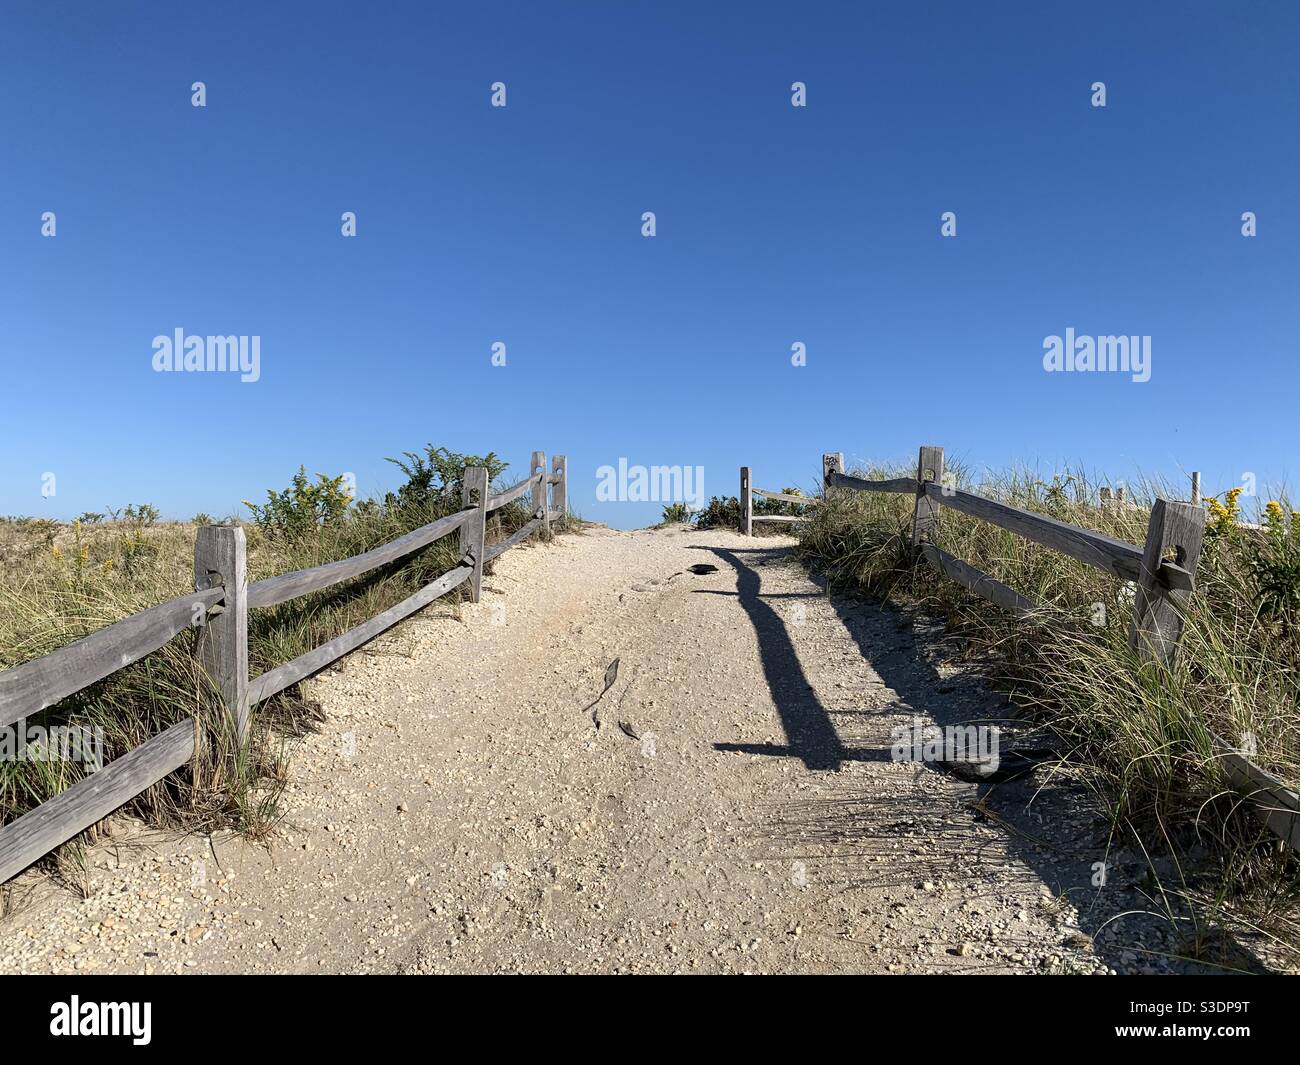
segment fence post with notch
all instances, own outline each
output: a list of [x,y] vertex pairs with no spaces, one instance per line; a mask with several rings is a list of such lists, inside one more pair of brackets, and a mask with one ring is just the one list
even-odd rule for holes
[[549,490],[547,479],[546,459],[544,451],[533,451],[531,462],[531,474],[533,478],[532,495],[533,518],[541,517],[540,531],[543,539],[550,539]]
[[200,526],[196,532],[194,566],[196,592],[219,587],[224,590],[224,601],[194,620],[200,627],[197,648],[200,663],[219,691],[224,712],[234,729],[240,747],[247,741],[250,707],[249,699],[247,573],[246,538],[243,528],[234,525]]
[[831,480],[832,474],[844,474],[844,462],[843,453],[824,453],[822,461],[823,473],[823,499],[827,496],[831,489]]
[[476,603],[480,602],[483,576],[488,494],[488,471],[486,467],[469,467],[464,471],[462,503],[464,507],[476,506],[476,513],[460,527],[460,549],[463,563],[472,565],[473,571],[467,583],[471,602]]
[[557,513],[561,527],[567,527],[567,458],[563,455],[555,455],[552,460],[553,475],[552,496],[553,508]]
[[917,491],[912,534],[912,544],[915,549],[925,540],[931,540],[938,525],[940,504],[926,494],[926,483],[931,482],[942,485],[944,469],[944,452],[942,447],[932,446],[922,446],[919,452],[917,479]]
[[1135,593],[1129,643],[1130,647],[1146,660],[1167,664],[1172,661],[1183,630],[1183,615],[1193,590],[1163,587],[1158,577],[1162,562],[1171,562],[1194,575],[1201,551],[1206,512],[1198,506],[1157,499],[1152,507],[1145,546]]

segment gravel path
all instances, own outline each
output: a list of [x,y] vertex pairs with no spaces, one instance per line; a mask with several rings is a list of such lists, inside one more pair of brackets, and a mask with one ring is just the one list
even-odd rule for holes
[[[482,604],[428,610],[308,684],[327,721],[293,750],[285,816],[269,848],[228,837],[171,839],[125,829],[92,852],[90,896],[82,899],[30,873],[14,889],[15,912],[0,922],[0,972],[98,971],[153,972],[496,972],[1161,971],[1171,945],[1158,919],[1105,920],[1136,901],[1121,885],[1142,872],[1131,856],[1105,852],[1104,832],[1069,789],[1031,778],[993,788],[890,757],[890,729],[914,718],[958,721],[1002,716],[1008,704],[935,655],[932,633],[888,608],[830,598],[786,555],[791,540],[678,528],[632,532],[599,529],[507,553],[487,580]],[[1111,886],[1101,893],[1090,885],[1094,862],[1106,857]],[[619,679],[595,706],[608,664],[620,659]],[[717,566],[712,574],[689,573],[696,562]]]

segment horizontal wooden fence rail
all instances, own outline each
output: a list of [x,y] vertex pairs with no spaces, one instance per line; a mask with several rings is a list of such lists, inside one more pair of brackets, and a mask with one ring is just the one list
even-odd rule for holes
[[287,573],[248,585],[248,606],[254,608],[270,607],[360,576],[423,548],[446,536],[474,518],[477,512],[475,508],[466,508],[454,514],[443,517],[375,549],[349,558],[311,568]]
[[753,493],[770,499],[797,504],[815,505],[821,502],[818,498],[804,497],[799,495],[787,494],[754,488]]
[[[984,520],[1083,562],[1127,580],[1141,580],[1144,552],[1142,548],[1081,527],[1073,526],[1055,519],[957,489],[928,482],[924,485],[925,494],[940,504]],[[1193,587],[1192,575],[1184,568],[1172,562],[1161,560],[1156,575],[1162,587],[1190,591]]]
[[543,520],[539,517],[531,520],[506,539],[485,550],[485,561],[491,561],[511,548],[529,537],[541,527]]
[[[1042,611],[1027,597],[948,553],[932,542],[938,527],[940,508],[947,507],[1001,527],[1136,585],[1129,635],[1130,646],[1145,660],[1166,665],[1172,660],[1181,636],[1186,608],[1195,587],[1195,575],[1205,523],[1205,511],[1200,508],[1200,477],[1194,475],[1191,504],[1157,499],[1151,509],[1146,544],[1142,547],[957,488],[943,477],[943,448],[933,446],[920,448],[917,476],[875,481],[844,475],[842,452],[823,455],[824,493],[836,489],[915,494],[912,538],[918,557],[968,590],[1021,617],[1036,621]],[[1300,846],[1300,795],[1217,736],[1211,744],[1229,779],[1271,831],[1293,848]],[[1102,503],[1109,503],[1113,496],[1107,490]],[[1113,499],[1123,502],[1121,488]]]
[[542,475],[538,474],[526,478],[515,485],[489,497],[487,507],[488,512],[492,512],[530,492]]
[[259,676],[249,684],[249,703],[255,704],[312,675],[460,585],[473,574],[473,565],[461,565],[433,581],[405,600],[324,644]]
[[141,611],[47,655],[0,673],[0,726],[6,726],[42,710],[157,650],[222,602],[225,593],[220,589],[210,589],[178,598]]
[[1007,610],[1023,617],[1032,615],[1036,608],[1033,602],[1016,591],[928,542],[922,542],[919,546],[922,555],[931,566],[971,591]]
[[[242,744],[247,738],[252,707],[315,673],[456,588],[467,584],[470,601],[479,602],[484,564],[537,533],[549,534],[552,521],[567,521],[567,461],[556,455],[548,475],[544,452],[532,452],[529,475],[520,483],[489,497],[487,469],[480,467],[465,470],[462,509],[360,555],[248,584],[244,530],[237,526],[204,526],[197,531],[195,549],[195,592],[133,614],[72,644],[0,674],[0,728],[45,709],[159,649],[184,629],[198,627],[197,653]],[[272,607],[365,575],[458,532],[461,559],[455,566],[400,603],[301,656],[250,679],[248,671],[248,610]],[[12,878],[48,852],[99,821],[195,757],[198,724],[189,717],[80,780],[41,805],[0,828],[0,884]],[[530,493],[531,520],[501,542],[485,548],[487,514]]]
[[185,719],[113,761],[109,766],[82,778],[52,799],[0,829],[0,883],[9,880],[60,844],[100,821],[126,802],[190,761],[194,754],[196,728],[193,719]]
[[933,541],[941,508],[947,507],[992,524],[1137,585],[1130,645],[1148,657],[1166,661],[1172,657],[1181,633],[1181,611],[1195,586],[1194,571],[1199,557],[1205,512],[1191,505],[1159,500],[1153,505],[1146,545],[1141,547],[1076,525],[963,490],[943,478],[943,448],[931,446],[921,448],[916,477],[874,481],[847,476],[842,471],[842,453],[823,455],[824,488],[916,494],[912,539],[920,558],[969,589],[1004,608],[1025,616],[1037,608],[1028,598],[940,549]]
[[1215,755],[1235,789],[1251,805],[1257,816],[1273,834],[1284,841],[1294,850],[1300,850],[1300,794],[1254,763],[1241,752],[1216,735],[1211,734],[1211,742]]
[[918,489],[918,483],[915,478],[904,477],[882,480],[868,480],[831,471],[826,480],[826,487],[843,487],[857,490],[915,495]]

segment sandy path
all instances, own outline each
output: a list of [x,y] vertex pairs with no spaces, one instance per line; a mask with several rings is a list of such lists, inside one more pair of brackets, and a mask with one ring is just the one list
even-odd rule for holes
[[[1091,865],[1105,850],[1090,821],[1045,800],[1025,813],[1022,793],[1001,789],[1021,819],[1014,829],[970,806],[976,785],[889,757],[891,727],[939,708],[959,720],[998,712],[1006,703],[932,658],[910,623],[876,606],[831,600],[784,553],[791,541],[677,528],[629,533],[598,529],[506,554],[488,579],[482,604],[425,612],[310,684],[328,719],[293,752],[285,819],[269,851],[231,838],[158,840],[95,849],[91,896],[84,901],[30,873],[18,887],[19,911],[0,922],[0,971],[747,971],[1090,971],[1158,964],[1128,949],[1157,930],[1112,925],[1092,944],[1102,913],[1084,898]],[[621,658],[620,678],[591,713],[607,664]],[[718,566],[712,575],[683,572],[698,561]],[[1106,913],[1131,902],[1112,889]]]

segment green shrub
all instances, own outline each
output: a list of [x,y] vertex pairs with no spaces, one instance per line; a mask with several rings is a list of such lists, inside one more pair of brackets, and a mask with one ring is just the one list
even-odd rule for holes
[[452,510],[460,508],[463,495],[463,472],[466,468],[487,467],[489,484],[493,484],[509,466],[492,452],[485,456],[468,455],[426,445],[424,453],[404,452],[404,459],[387,458],[387,461],[399,467],[408,479],[395,494],[389,493],[385,500],[387,505],[404,507],[438,505]]
[[696,515],[695,522],[698,528],[703,530],[719,528],[739,529],[741,516],[739,500],[735,497],[715,497],[710,499],[706,507]]
[[307,479],[304,466],[300,466],[289,487],[281,491],[267,490],[268,502],[262,506],[243,501],[252,512],[254,523],[269,539],[296,542],[316,533],[320,528],[341,524],[353,499],[344,486],[345,475],[333,477],[318,473],[314,484]]
[[121,522],[144,528],[153,526],[160,516],[158,509],[151,504],[146,503],[138,505],[128,504],[123,508],[116,510],[108,507],[108,513],[114,522]]
[[1246,540],[1246,566],[1257,587],[1261,613],[1276,622],[1284,633],[1294,632],[1300,616],[1300,513],[1291,512],[1289,523],[1286,517],[1287,506],[1272,500],[1267,506],[1265,527],[1262,533],[1236,534]]

